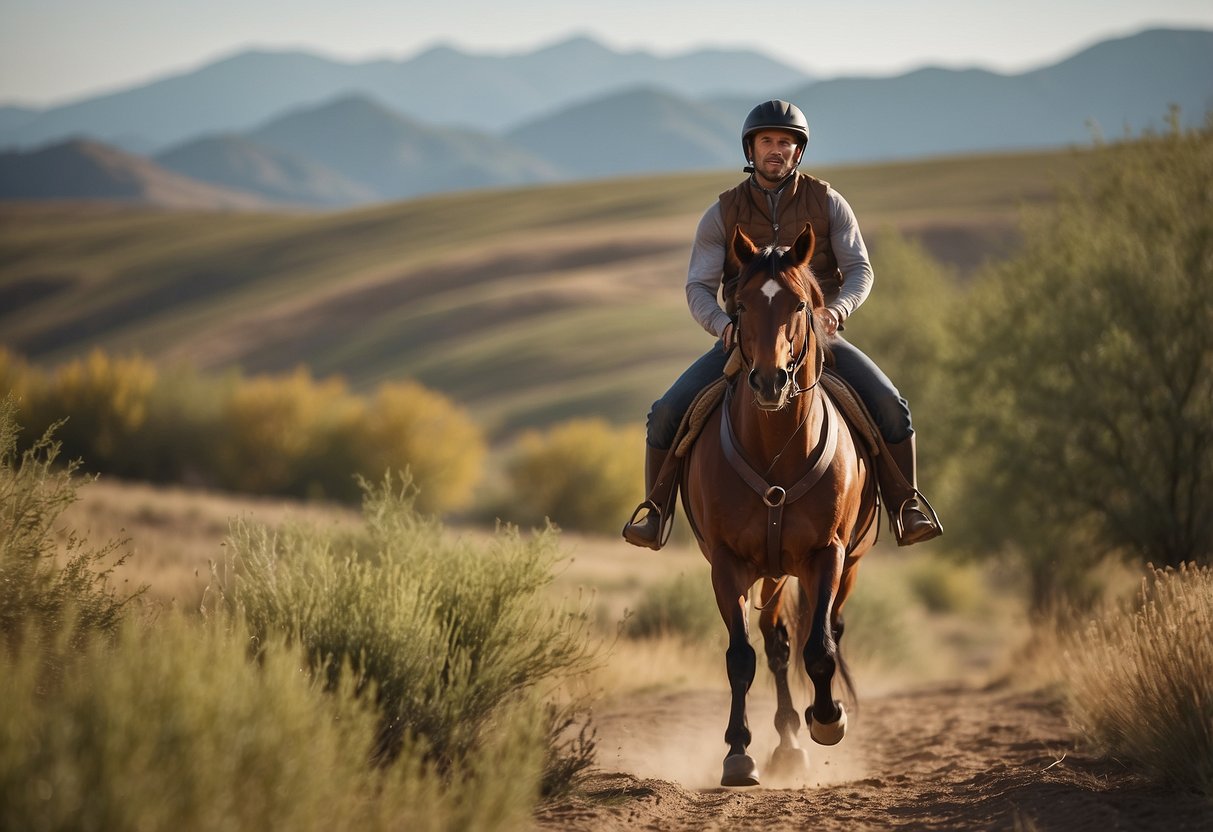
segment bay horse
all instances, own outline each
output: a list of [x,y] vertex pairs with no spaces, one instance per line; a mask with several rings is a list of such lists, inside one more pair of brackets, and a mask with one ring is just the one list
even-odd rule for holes
[[[838,645],[843,631],[842,609],[853,587],[860,558],[875,543],[878,507],[872,458],[818,382],[829,359],[825,332],[814,314],[824,306],[824,295],[807,266],[816,244],[812,227],[807,225],[789,249],[758,248],[738,227],[729,246],[742,268],[730,291],[736,312],[735,341],[742,367],[689,453],[683,487],[683,501],[701,549],[710,564],[715,599],[729,634],[726,664],[732,699],[725,740],[728,746],[721,783],[724,787],[758,785],[758,767],[746,751],[751,741],[745,699],[755,676],[756,654],[749,641],[748,593],[762,579],[760,625],[769,667],[776,680],[778,745],[771,766],[793,775],[804,771],[808,756],[796,740],[801,723],[792,702],[788,678],[791,650],[800,648],[814,698],[805,715],[813,741],[830,746],[844,738],[847,721],[843,704],[832,696],[836,669],[849,690],[850,679]],[[796,578],[794,597],[784,591],[787,575]]]

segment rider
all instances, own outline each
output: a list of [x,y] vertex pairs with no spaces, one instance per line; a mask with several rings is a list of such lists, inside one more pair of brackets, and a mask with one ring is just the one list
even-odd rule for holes
[[[722,374],[734,335],[734,320],[716,299],[721,285],[737,277],[738,265],[725,254],[734,229],[739,226],[757,245],[790,246],[807,222],[812,224],[818,246],[809,264],[825,295],[826,307],[817,313],[830,336],[838,374],[851,384],[873,416],[890,452],[878,456],[877,474],[884,500],[891,517],[899,545],[909,545],[937,537],[943,530],[928,505],[925,512],[916,487],[915,439],[908,404],[885,374],[867,356],[837,332],[868,296],[874,277],[858,223],[848,203],[829,184],[797,170],[810,136],[807,121],[798,107],[782,100],[771,100],[754,107],[743,124],[742,145],[751,176],[719,197],[700,219],[692,250],[685,292],[691,313],[707,332],[719,338],[711,350],[696,360],[652,407],[647,420],[646,493],[652,494],[656,479],[674,441],[681,419],[697,394]],[[656,505],[647,499],[623,530],[624,539],[635,545],[659,550],[663,524]]]

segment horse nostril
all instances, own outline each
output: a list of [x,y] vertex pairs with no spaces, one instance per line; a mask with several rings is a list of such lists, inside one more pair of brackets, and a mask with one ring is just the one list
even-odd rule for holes
[[760,388],[760,381],[756,370],[752,370],[748,375],[748,383],[753,390],[757,392]]
[[781,390],[787,386],[790,377],[788,372],[783,369],[779,369],[776,371],[775,384],[775,390]]

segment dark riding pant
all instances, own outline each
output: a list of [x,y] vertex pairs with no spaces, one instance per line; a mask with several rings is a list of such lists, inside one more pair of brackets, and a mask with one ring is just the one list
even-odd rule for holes
[[652,406],[647,418],[647,441],[650,447],[661,450],[669,450],[672,446],[682,419],[699,392],[723,374],[727,356],[722,340],[717,340],[711,349],[694,362]]
[[836,336],[830,342],[838,374],[854,388],[871,414],[885,441],[891,445],[906,441],[913,433],[912,419],[908,403],[893,383],[875,363],[860,350],[841,336]]
[[[886,442],[896,444],[908,439],[913,433],[911,414],[907,403],[891,380],[859,349],[838,335],[830,343],[835,359],[837,372],[854,388],[872,415]],[[694,362],[652,406],[647,418],[647,443],[655,449],[668,450],[672,445],[683,416],[699,392],[723,373],[727,357],[722,342],[718,340],[710,350]]]

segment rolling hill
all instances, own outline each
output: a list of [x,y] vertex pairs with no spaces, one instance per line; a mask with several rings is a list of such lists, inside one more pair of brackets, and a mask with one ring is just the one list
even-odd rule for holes
[[[685,310],[683,286],[689,242],[702,210],[740,174],[708,173],[434,196],[397,204],[331,214],[250,214],[176,213],[11,203],[0,206],[0,344],[41,364],[53,364],[99,346],[116,353],[140,352],[167,364],[184,361],[207,370],[287,371],[304,362],[320,374],[342,374],[360,389],[407,375],[454,397],[497,437],[582,414],[638,422],[655,396],[710,343]],[[1019,205],[1050,201],[1056,183],[1096,160],[1099,155],[1058,153],[955,159],[814,171],[833,182],[856,208],[878,259],[882,234],[893,228],[921,240],[936,256],[966,272],[1014,243]]]
[[261,145],[239,136],[227,135],[202,138],[170,149],[153,157],[156,163],[167,169],[202,182],[253,192],[273,201],[321,206],[336,206],[374,201],[381,198],[375,190],[350,180],[319,164],[278,149]]
[[118,200],[165,208],[204,210],[251,210],[268,208],[270,203],[253,195],[210,185],[167,171],[150,161],[91,141],[74,140],[35,151],[0,153],[0,198],[45,200],[72,199]]

